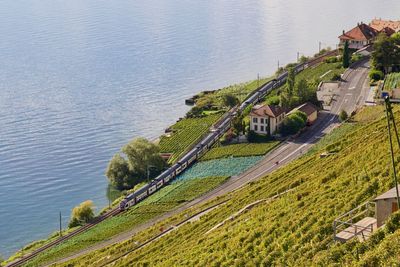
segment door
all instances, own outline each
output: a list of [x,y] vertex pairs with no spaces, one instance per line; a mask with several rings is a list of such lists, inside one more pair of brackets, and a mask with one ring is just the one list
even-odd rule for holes
[[398,206],[396,202],[392,202],[392,213],[398,210]]

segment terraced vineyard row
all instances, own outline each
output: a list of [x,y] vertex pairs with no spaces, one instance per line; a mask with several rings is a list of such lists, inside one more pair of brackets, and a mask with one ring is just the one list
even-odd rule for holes
[[223,114],[219,113],[217,114],[211,114],[207,116],[199,118],[190,118],[184,119],[178,122],[171,127],[172,132],[170,136],[164,135],[160,138],[160,146],[161,152],[166,153],[173,153],[173,154],[170,160],[171,163],[176,161],[186,150],[203,136],[208,130]]
[[264,155],[277,146],[281,142],[275,141],[271,141],[266,143],[253,143],[235,144],[217,147],[213,148],[202,157],[200,161],[204,161],[214,159],[232,157],[240,157],[257,156]]
[[388,75],[387,75],[385,79],[384,90],[389,91],[398,88],[400,88],[400,73],[392,73]]

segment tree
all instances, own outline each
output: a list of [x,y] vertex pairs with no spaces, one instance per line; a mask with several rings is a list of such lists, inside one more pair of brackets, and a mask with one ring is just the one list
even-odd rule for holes
[[289,99],[292,97],[294,91],[295,81],[295,74],[296,76],[295,69],[293,67],[289,67],[288,69],[287,84],[287,91]]
[[158,175],[164,168],[166,164],[162,157],[160,155],[160,151],[158,146],[144,138],[138,138],[133,140],[122,148],[123,153],[127,156],[130,169],[135,173],[143,180],[147,178],[147,173],[149,168],[151,167],[157,171],[153,172]]
[[224,106],[232,108],[233,107],[239,103],[239,101],[234,95],[230,94],[224,94],[222,97],[223,102]]
[[342,60],[342,64],[344,68],[348,68],[350,63],[350,59],[349,46],[348,42],[346,39],[344,46]]
[[73,208],[69,225],[70,228],[73,227],[77,226],[82,225],[91,221],[94,217],[94,208],[92,200],[88,200],[83,202],[79,205],[74,208]]
[[395,39],[392,39],[386,36],[387,35],[382,33],[378,35],[378,36],[374,44],[374,50],[372,53],[372,64],[375,69],[383,71],[385,74],[389,73],[392,67],[400,65],[400,49],[395,43]]
[[132,188],[138,181],[138,178],[136,174],[136,180],[132,170],[130,170],[128,162],[118,153],[113,156],[113,157],[109,163],[106,171],[106,175],[110,182],[110,184],[119,190],[127,189]]
[[303,112],[299,111],[295,111],[284,119],[283,124],[281,130],[282,135],[287,135],[294,134],[300,131],[301,129],[305,127],[307,120],[307,115]]
[[300,79],[297,84],[296,89],[296,94],[299,98],[300,102],[305,102],[309,100],[309,92],[310,90],[307,81],[304,79]]
[[233,118],[232,122],[232,126],[236,135],[239,137],[240,133],[244,131],[243,118],[243,117],[240,113],[235,117]]
[[340,114],[339,115],[340,122],[341,120],[342,122],[347,120],[348,119],[348,115],[346,111],[345,110],[341,110]]

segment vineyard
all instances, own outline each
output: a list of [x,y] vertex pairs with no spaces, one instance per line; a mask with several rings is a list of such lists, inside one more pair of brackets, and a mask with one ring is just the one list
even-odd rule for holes
[[384,90],[389,91],[393,90],[394,89],[400,89],[400,73],[391,73],[386,76],[384,84]]
[[220,176],[216,177],[206,177],[195,179],[175,181],[170,185],[157,192],[119,216],[113,217],[95,226],[88,231],[73,238],[41,254],[25,266],[38,266],[55,260],[63,256],[69,255],[102,241],[110,239],[113,236],[129,230],[145,222],[172,210],[183,203],[190,201],[216,187],[227,179],[227,175],[223,177]]
[[237,157],[218,159],[206,161],[199,162],[195,164],[176,179],[180,181],[183,180],[192,179],[204,177],[217,176],[232,176],[237,175],[245,171],[249,168],[257,163],[262,157],[258,156],[254,156],[250,157]]
[[179,157],[183,155],[186,150],[197,141],[205,134],[207,133],[209,128],[220,118],[222,114],[221,113],[217,114],[212,114],[204,117],[198,118],[186,118],[181,120],[172,126],[171,125],[172,134],[169,136],[165,135],[161,136],[159,144],[160,146],[161,152],[166,153],[173,153],[173,154],[169,161],[171,163],[175,162]]
[[275,141],[271,141],[266,143],[255,143],[235,144],[217,147],[213,148],[204,155],[200,160],[203,161],[214,159],[224,158],[231,157],[240,157],[257,156],[264,155],[277,146],[281,142]]
[[[386,138],[386,122],[381,116],[382,111],[378,109],[377,120],[368,121],[361,115],[356,116],[358,122],[339,128],[322,140],[323,144],[316,150],[308,154],[267,176],[227,196],[228,202],[203,216],[199,220],[185,225],[148,245],[121,258],[115,262],[114,266],[150,265],[155,266],[336,266],[384,266],[389,263],[398,264],[400,247],[399,215],[389,222],[389,229],[376,232],[366,243],[350,242],[342,244],[332,242],[332,222],[339,215],[385,191],[392,187],[392,178]],[[61,266],[95,266],[111,257],[115,257],[135,247],[135,240],[142,242],[156,233],[162,223],[136,235],[129,241],[91,253]],[[251,203],[268,198],[287,189],[294,190],[272,201],[259,204],[236,217],[226,221],[232,215]],[[330,147],[335,147],[337,153],[328,157],[320,158],[319,154],[326,151]],[[206,233],[224,220],[225,223],[211,233]],[[400,113],[396,112],[395,116],[399,119]],[[397,148],[396,155],[400,152]]]

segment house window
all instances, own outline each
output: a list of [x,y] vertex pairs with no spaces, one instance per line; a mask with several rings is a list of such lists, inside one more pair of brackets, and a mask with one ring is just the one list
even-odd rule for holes
[[258,122],[257,118],[253,118],[253,123],[257,123]]
[[264,118],[261,118],[260,121],[261,124],[265,123],[264,122]]
[[260,131],[263,132],[264,132],[264,126],[260,126]]
[[258,126],[256,125],[254,125],[254,130],[257,131],[258,131]]

